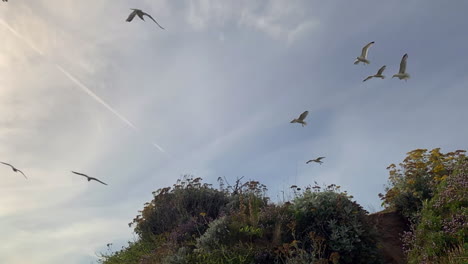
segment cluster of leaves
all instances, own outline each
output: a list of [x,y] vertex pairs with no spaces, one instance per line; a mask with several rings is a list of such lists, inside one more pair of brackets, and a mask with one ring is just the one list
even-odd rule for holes
[[366,218],[367,213],[344,192],[340,192],[337,186],[331,185],[322,189],[318,186],[306,188],[303,192],[296,192],[296,198],[290,202],[279,205],[270,202],[266,194],[266,186],[256,181],[249,181],[242,183],[239,178],[233,186],[227,185],[219,178],[221,189],[217,190],[208,185],[201,183],[201,179],[185,177],[172,188],[164,188],[154,193],[154,198],[129,225],[135,225],[135,231],[141,239],[125,249],[111,254],[102,256],[101,263],[108,264],[137,264],[169,263],[173,264],[194,263],[290,263],[379,263],[373,230]]
[[[293,205],[296,222],[292,229],[295,238],[301,241],[305,248],[309,249],[316,254],[328,256],[335,254],[342,256],[340,263],[380,263],[376,245],[376,236],[375,231],[372,226],[367,217],[367,212],[358,204],[350,200],[351,197],[344,192],[339,192],[339,188],[332,184],[323,191],[317,190],[305,192],[296,198]],[[323,241],[323,246],[316,246],[319,241]],[[324,249],[322,253],[320,249]]]
[[[163,188],[153,192],[154,199],[150,202],[145,204],[144,208],[137,217],[133,219],[129,226],[136,225],[135,232],[144,240],[151,240],[153,236],[169,232],[177,231],[171,235],[176,239],[203,233],[208,221],[216,218],[220,215],[222,210],[229,201],[229,198],[224,192],[214,189],[208,184],[201,184],[201,178],[193,178],[189,176],[184,176],[182,180],[178,180],[172,187]],[[199,217],[201,212],[203,212],[203,217]]]
[[464,159],[466,151],[462,150],[446,153],[441,153],[440,148],[436,148],[430,151],[426,149],[417,149],[407,153],[408,156],[399,165],[399,169],[395,164],[391,164],[387,169],[389,170],[389,185],[386,189],[386,194],[378,194],[383,201],[382,205],[390,209],[395,209],[410,220],[417,223],[419,220],[419,214],[423,205],[423,201],[431,199],[433,197],[439,183],[453,173],[453,168],[460,159]]
[[403,237],[405,250],[408,255],[409,263],[467,263],[468,259],[468,161],[464,158],[458,161],[453,170],[454,172],[446,177],[439,183],[431,200],[423,202],[423,208],[420,214],[421,218],[418,224],[413,226],[411,231],[405,233]]

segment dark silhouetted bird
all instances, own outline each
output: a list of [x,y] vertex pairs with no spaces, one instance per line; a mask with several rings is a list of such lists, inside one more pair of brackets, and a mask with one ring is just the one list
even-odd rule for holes
[[107,185],[107,184],[101,181],[96,178],[88,176],[88,175],[73,171],[71,172],[73,173],[87,178],[88,181],[94,180],[101,183],[105,185]]
[[137,14],[141,20],[145,21],[144,18],[145,15],[149,17],[151,19],[162,29],[164,29],[152,16],[147,13],[146,13],[139,9],[130,9],[133,10],[130,14],[126,20],[127,22],[131,22]]
[[8,163],[2,162],[0,162],[1,163],[10,167],[11,167],[14,172],[18,172],[21,173],[27,180],[27,176],[20,170],[16,168],[12,165]]
[[326,157],[318,157],[318,158],[311,160],[307,161],[306,164],[310,163],[311,162],[315,162],[321,164],[324,162],[320,161]]

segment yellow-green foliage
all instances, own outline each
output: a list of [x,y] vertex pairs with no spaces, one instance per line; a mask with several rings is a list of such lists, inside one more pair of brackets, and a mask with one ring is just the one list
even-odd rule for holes
[[437,185],[449,175],[453,172],[453,167],[458,160],[465,157],[465,151],[459,150],[447,153],[441,153],[440,148],[436,148],[430,151],[426,149],[417,149],[406,153],[408,155],[398,167],[393,163],[387,168],[389,171],[389,185],[386,189],[386,194],[379,194],[383,202],[384,206],[395,209],[400,212],[403,216],[410,218],[417,217],[417,213],[421,210],[423,201],[432,198],[434,194]]
[[[405,233],[404,238],[405,245],[408,256],[409,263],[454,263],[462,257],[465,258],[463,263],[468,263],[467,246],[468,248],[468,161],[463,157],[454,168],[454,172],[441,180],[436,189],[433,198],[424,202],[420,221],[413,227],[413,231]],[[452,262],[446,262],[450,257]]]

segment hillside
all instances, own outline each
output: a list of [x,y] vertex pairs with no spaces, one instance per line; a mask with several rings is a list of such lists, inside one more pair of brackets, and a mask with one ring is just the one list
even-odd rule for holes
[[129,243],[128,247],[101,257],[100,262],[105,264],[204,263],[324,263],[365,264],[380,263],[391,264],[414,263],[467,263],[468,232],[468,162],[463,150],[443,154],[437,149],[430,151],[419,149],[408,153],[408,157],[398,167],[393,164],[389,166],[390,181],[385,194],[379,194],[387,210],[370,215],[344,191],[334,184],[322,186],[293,187],[295,196],[292,200],[278,204],[272,202],[266,195],[267,187],[257,181],[237,182],[231,186],[222,179],[218,178],[219,188],[214,188],[199,178],[185,177],[172,186],[155,191],[153,200],[147,203],[141,213],[128,225],[133,227],[140,240]]

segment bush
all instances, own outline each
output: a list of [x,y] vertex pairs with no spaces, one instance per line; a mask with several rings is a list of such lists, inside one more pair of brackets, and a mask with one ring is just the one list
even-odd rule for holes
[[367,219],[367,212],[359,205],[355,202],[350,201],[350,197],[345,193],[338,193],[338,188],[331,184],[325,191],[307,191],[295,199],[293,206],[295,213],[296,223],[291,228],[296,239],[300,241],[312,252],[316,254],[320,253],[324,257],[330,256],[334,253],[338,253],[340,257],[340,263],[351,263],[355,264],[362,263],[368,264],[375,263],[380,263],[377,251],[375,235],[375,231]]
[[[454,168],[454,173],[447,176],[438,184],[433,199],[423,202],[423,208],[421,212],[421,219],[417,225],[413,226],[413,231],[405,234],[404,238],[406,251],[408,255],[409,263],[421,263],[426,262],[435,263],[439,263],[441,258],[448,257],[448,252],[452,251],[457,248],[465,249],[468,245],[468,161],[464,159],[459,159],[459,163]],[[464,252],[466,258],[466,250],[457,252]]]
[[[194,218],[199,218],[202,213],[205,219],[216,219],[220,214],[225,206],[229,202],[229,198],[225,193],[209,187],[207,184],[202,185],[199,178],[193,179],[186,176],[183,181],[181,181],[171,189],[170,187],[161,189],[153,193],[154,199],[149,203],[147,203],[140,215],[137,216],[130,225],[136,224],[135,231],[143,240],[151,240],[152,236],[171,231],[178,226]],[[203,230],[197,232],[200,233],[205,232]],[[189,236],[194,233],[190,233]]]
[[200,183],[198,179],[186,179],[171,188],[165,188],[155,192],[154,200],[146,204],[142,213],[131,223],[136,225],[135,230],[141,239],[123,250],[109,255],[102,256],[101,262],[107,264],[159,264],[216,263],[237,264],[246,263],[265,264],[276,263],[280,264],[311,263],[378,263],[375,241],[372,230],[366,220],[366,212],[345,193],[340,193],[334,184],[322,191],[314,186],[314,193],[307,189],[304,193],[296,192],[297,196],[294,201],[279,205],[268,203],[268,199],[265,195],[266,187],[258,182],[250,181],[242,184],[238,179],[231,193],[226,189],[216,190]]
[[418,149],[408,152],[408,155],[400,165],[399,169],[394,163],[387,167],[389,174],[389,186],[387,186],[385,194],[378,194],[383,201],[382,205],[390,209],[394,209],[410,220],[416,223],[419,221],[419,213],[422,208],[423,201],[433,198],[436,187],[444,178],[453,173],[453,167],[459,160],[465,158],[465,150],[459,150],[444,154],[440,152],[440,148],[435,148],[429,152],[425,149]]

